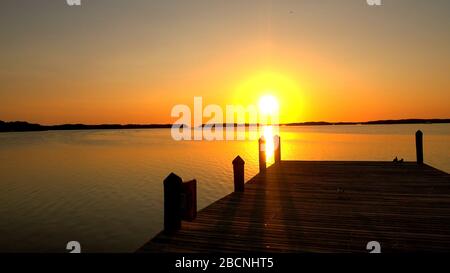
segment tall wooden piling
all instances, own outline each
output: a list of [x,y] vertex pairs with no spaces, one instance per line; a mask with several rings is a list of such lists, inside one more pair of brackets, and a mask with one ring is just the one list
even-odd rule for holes
[[276,135],[274,137],[274,159],[275,163],[277,163],[281,162],[281,143],[280,136]]
[[239,156],[237,156],[232,162],[233,166],[234,180],[234,191],[237,192],[244,192],[245,187],[244,185],[245,181],[244,174],[244,167],[245,163],[243,159]]
[[416,150],[417,164],[423,164],[424,160],[423,159],[423,134],[421,130],[418,130],[415,135],[416,141]]
[[258,142],[259,158],[259,167],[260,173],[265,172],[266,168],[266,142],[264,138],[265,137],[261,137]]
[[181,194],[182,190],[182,179],[172,172],[163,182],[164,188],[164,232],[169,233],[173,233],[181,228],[181,214],[182,198]]

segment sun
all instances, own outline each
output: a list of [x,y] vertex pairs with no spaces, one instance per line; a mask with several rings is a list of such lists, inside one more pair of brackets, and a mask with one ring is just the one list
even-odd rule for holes
[[[300,76],[296,73],[295,75],[286,70],[261,70],[245,76],[239,80],[232,93],[230,92],[229,104],[244,105],[249,105],[256,106],[258,114],[272,117],[277,114],[280,122],[285,123],[293,123],[304,119],[303,114],[310,106],[306,103],[309,97],[305,96],[303,90],[307,84],[301,86],[298,80]],[[272,112],[278,106],[278,112],[271,115],[266,113],[267,109]],[[263,106],[268,102],[269,107]],[[259,107],[260,99],[263,101]],[[268,98],[262,99],[263,96]],[[271,107],[270,105],[276,106]]]
[[275,96],[269,95],[265,95],[261,97],[259,101],[259,110],[261,114],[269,115],[273,115],[278,113],[279,107],[278,101]]

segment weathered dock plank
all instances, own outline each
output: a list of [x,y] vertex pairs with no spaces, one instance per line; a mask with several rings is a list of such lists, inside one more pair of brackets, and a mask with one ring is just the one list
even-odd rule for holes
[[138,250],[144,252],[332,252],[367,252],[366,245],[369,241],[377,241],[381,244],[382,252],[417,251],[450,251],[450,175],[426,165],[409,162],[400,163],[386,162],[294,161],[281,161],[257,175],[245,184],[245,191],[232,193],[200,211],[194,222],[183,222],[181,229],[172,235],[160,233]]

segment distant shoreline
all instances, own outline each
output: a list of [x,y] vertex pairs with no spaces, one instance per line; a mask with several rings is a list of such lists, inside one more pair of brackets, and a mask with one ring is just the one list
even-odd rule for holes
[[[22,121],[18,121],[8,122],[0,121],[0,132],[20,132],[39,131],[62,130],[89,130],[112,129],[158,129],[171,128],[173,124],[124,124],[126,125],[118,124],[100,124],[96,125],[76,124],[46,125],[34,124]],[[400,119],[398,120],[383,120],[360,122],[326,122],[322,121],[316,122],[310,122],[292,123],[280,124],[280,126],[315,126],[338,125],[384,125],[407,124],[437,124],[450,123],[450,119]],[[237,126],[251,126],[248,124],[234,124],[235,128]],[[225,127],[227,124],[223,124]]]

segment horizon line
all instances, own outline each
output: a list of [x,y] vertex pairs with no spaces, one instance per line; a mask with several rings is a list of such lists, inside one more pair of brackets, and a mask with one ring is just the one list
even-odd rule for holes
[[243,126],[247,127],[254,126],[260,127],[261,126],[320,126],[333,125],[384,125],[407,124],[439,124],[450,123],[450,118],[444,118],[422,119],[414,118],[410,118],[408,119],[397,119],[377,120],[358,122],[348,122],[342,121],[338,122],[316,121],[285,123],[272,124],[250,123],[224,123],[204,124],[197,126],[190,126],[186,124],[155,123],[141,124],[135,124],[131,123],[127,124],[110,123],[96,124],[69,123],[52,125],[43,125],[35,123],[30,123],[26,121],[13,121],[7,122],[0,120],[0,132],[33,131],[60,130],[72,130],[95,129],[160,129],[169,128],[176,126],[191,128],[202,128],[207,125],[215,127],[221,125],[224,127],[231,125],[235,127]]

